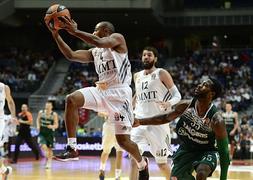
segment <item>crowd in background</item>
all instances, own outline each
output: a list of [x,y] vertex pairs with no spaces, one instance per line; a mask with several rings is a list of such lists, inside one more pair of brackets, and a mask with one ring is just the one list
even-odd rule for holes
[[252,86],[253,74],[252,70],[253,66],[253,51],[249,49],[234,51],[236,50],[217,51],[207,50],[199,52],[189,53],[184,57],[178,58],[175,64],[169,67],[169,71],[173,77],[175,82],[179,88],[181,93],[184,98],[190,98],[192,95],[194,89],[192,88],[196,85],[201,81],[208,78],[208,76],[212,76],[218,79],[222,84],[224,88],[223,97],[218,100],[217,105],[221,107],[223,101],[227,101],[232,102],[235,111],[242,111],[247,109],[252,101]]
[[10,86],[13,92],[33,92],[38,89],[45,76],[48,71],[49,67],[54,63],[54,57],[48,52],[44,52],[44,53],[33,51],[29,49],[19,49],[14,47],[6,49],[1,48],[0,53],[0,81]]

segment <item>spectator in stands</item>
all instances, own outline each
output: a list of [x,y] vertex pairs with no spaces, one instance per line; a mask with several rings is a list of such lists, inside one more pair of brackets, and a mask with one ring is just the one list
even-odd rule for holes
[[15,48],[11,48],[4,52],[0,53],[0,68],[1,66],[0,75],[0,81],[1,81],[9,85],[14,91],[23,92],[25,91],[30,92],[35,90],[39,87],[40,83],[35,80],[43,80],[49,68],[52,63],[52,56],[47,54],[40,53],[34,52],[31,50],[24,50]]
[[34,71],[30,71],[28,74],[27,79],[29,81],[36,81],[37,79],[36,75]]
[[249,133],[245,132],[246,133],[242,133],[242,135],[240,143],[240,159],[245,160],[245,159],[249,159],[250,157],[250,147],[251,143],[250,140]]
[[253,130],[253,115],[250,115],[249,118],[248,122],[251,129],[252,128]]

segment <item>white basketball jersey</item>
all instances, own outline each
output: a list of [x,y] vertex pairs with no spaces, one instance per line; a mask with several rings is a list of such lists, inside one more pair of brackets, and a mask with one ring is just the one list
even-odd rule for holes
[[6,98],[5,91],[5,84],[4,84],[0,82],[0,118],[3,118],[4,117],[4,113],[5,99]]
[[144,70],[137,73],[136,76],[135,82],[136,94],[136,103],[134,111],[135,116],[138,118],[145,118],[163,114],[167,112],[159,106],[157,102],[160,101],[168,101],[171,97],[171,95],[169,91],[166,87],[161,81],[159,77],[159,73],[161,69],[162,68],[157,68],[155,71],[150,74],[146,75],[144,74]]
[[93,49],[92,50],[92,54],[94,58],[94,60],[95,68],[99,78],[99,82],[105,82],[109,84],[109,85],[122,84],[126,84],[130,85],[132,76],[131,73],[131,65],[128,58],[128,54],[126,53],[122,53],[122,54],[108,48],[95,48]]

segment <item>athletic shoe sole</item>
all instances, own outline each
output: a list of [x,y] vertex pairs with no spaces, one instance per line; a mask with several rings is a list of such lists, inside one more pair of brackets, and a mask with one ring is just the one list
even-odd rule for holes
[[63,159],[55,157],[54,158],[54,159],[60,161],[64,162],[69,161],[78,161],[79,159],[79,157],[73,158]]

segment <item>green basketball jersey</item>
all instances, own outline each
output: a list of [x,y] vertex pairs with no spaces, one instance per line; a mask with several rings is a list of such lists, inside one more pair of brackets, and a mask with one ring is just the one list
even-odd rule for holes
[[195,106],[196,102],[196,99],[193,99],[191,103],[184,113],[181,116],[177,124],[176,128],[176,132],[182,142],[181,147],[188,150],[193,151],[207,151],[205,150],[211,151],[216,150],[215,143],[215,136],[213,131],[211,127],[211,123],[213,115],[217,112],[217,107],[216,109],[215,105],[211,104],[204,117],[199,117]]
[[233,130],[235,122],[236,116],[235,118],[235,114],[232,110],[231,112],[226,112],[222,113],[222,116],[225,122],[227,131],[228,133]]
[[40,120],[40,132],[44,134],[51,133],[53,133],[53,130],[46,127],[49,125],[53,125],[54,123],[54,117],[53,113],[55,112],[50,112],[52,113],[48,116],[47,116],[45,111],[42,111],[41,117]]

